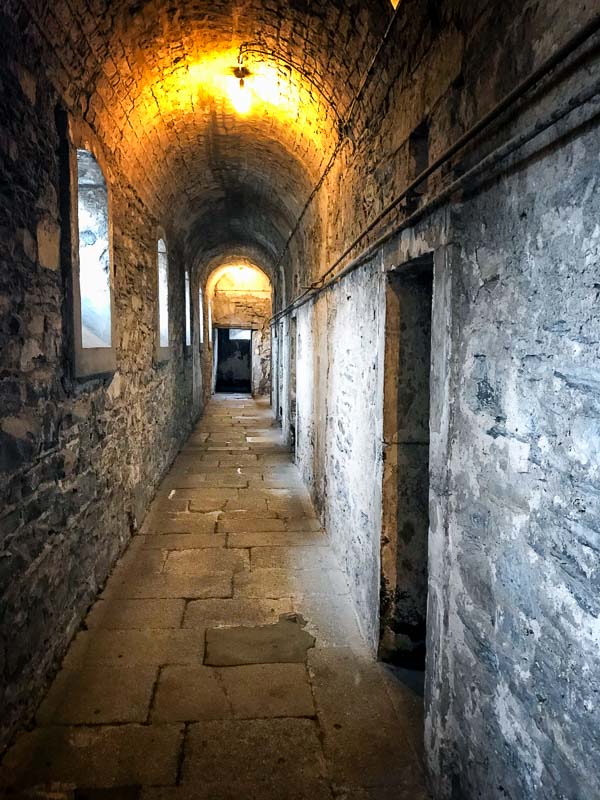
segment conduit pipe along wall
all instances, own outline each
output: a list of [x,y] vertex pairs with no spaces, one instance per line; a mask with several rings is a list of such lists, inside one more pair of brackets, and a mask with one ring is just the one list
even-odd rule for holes
[[[486,169],[491,168],[598,95],[600,86],[597,82],[577,93],[545,119],[537,122],[525,133],[516,135],[498,147],[412,214],[404,219],[370,245],[330,280],[320,285],[344,260],[370,232],[417,189],[425,180],[436,172],[514,105],[588,41],[600,30],[600,14],[579,31],[508,94],[404,188],[359,234],[316,281],[289,304],[271,318],[271,324],[313,299],[338,280],[369,260],[379,248],[403,230],[410,227],[439,206]],[[508,120],[504,120],[503,125],[508,124]]]
[[290,244],[296,235],[305,216],[314,199],[318,194],[337,159],[342,146],[347,139],[352,137],[350,125],[353,118],[354,112],[365,92],[374,73],[380,57],[393,31],[396,21],[399,17],[397,4],[381,40],[372,58],[358,90],[351,101],[343,121],[337,116],[339,137],[335,147],[318,181],[309,195],[297,219],[277,260],[274,270],[275,274],[281,266]]

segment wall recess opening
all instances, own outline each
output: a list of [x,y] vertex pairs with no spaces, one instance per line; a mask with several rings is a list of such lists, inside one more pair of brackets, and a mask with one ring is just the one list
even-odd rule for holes
[[389,275],[386,296],[386,326],[384,404],[384,465],[381,564],[380,657],[411,669],[424,669],[425,657],[429,512],[429,451],[431,324],[433,286],[433,255],[427,255],[403,265]]
[[251,393],[252,357],[252,330],[248,329],[218,328],[218,348],[216,378],[216,392],[221,393],[235,392],[240,393]]
[[112,371],[116,365],[114,345],[114,313],[112,293],[113,281],[108,187],[102,170],[94,155],[88,150],[77,147],[76,154],[75,175],[77,187],[76,196],[72,201],[72,211],[76,220],[76,248],[73,252],[73,297],[75,361],[75,372],[79,377]]

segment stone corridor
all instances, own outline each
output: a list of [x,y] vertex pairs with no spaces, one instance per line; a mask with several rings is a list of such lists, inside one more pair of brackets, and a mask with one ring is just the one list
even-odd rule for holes
[[143,527],[121,559],[74,641],[37,715],[35,729],[21,735],[3,761],[0,784],[7,796],[118,800],[200,800],[275,799],[424,800],[421,764],[422,702],[388,667],[372,659],[359,633],[348,588],[266,401],[255,401],[242,396],[216,396],[162,483]]

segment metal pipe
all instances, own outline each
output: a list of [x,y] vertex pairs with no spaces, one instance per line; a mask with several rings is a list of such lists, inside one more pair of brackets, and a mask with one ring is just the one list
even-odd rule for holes
[[305,291],[281,311],[274,315],[273,320],[287,313],[294,308],[296,303],[307,295],[309,291],[317,289],[319,284],[325,279],[380,222],[424,181],[461,150],[511,106],[537,84],[600,29],[600,15],[599,14],[559,48],[505,96],[486,114],[460,137],[412,181],[406,186],[404,190],[369,223],[345,250],[336,259],[310,289]]
[[[345,122],[338,122],[341,134],[345,134],[351,121],[355,106],[362,96],[367,86],[375,65],[383,48],[387,42],[395,21],[399,16],[400,3],[394,11],[382,38],[372,58],[359,89],[351,101],[345,116]],[[304,217],[314,198],[320,189],[334,164],[345,137],[341,135],[320,178],[307,199],[278,258],[274,271],[280,266],[292,240],[297,232]]]
[[[301,307],[372,258],[382,246],[404,229],[410,227],[437,208],[467,183],[481,173],[494,166],[567,116],[575,110],[589,102],[600,94],[600,80],[576,95],[545,119],[538,121],[525,132],[513,137],[483,158],[479,162],[441,191],[437,195],[368,246],[361,254],[351,261],[339,272],[319,287],[314,287],[310,296],[300,298],[292,304],[294,309]],[[293,308],[289,307],[271,318],[272,325]]]

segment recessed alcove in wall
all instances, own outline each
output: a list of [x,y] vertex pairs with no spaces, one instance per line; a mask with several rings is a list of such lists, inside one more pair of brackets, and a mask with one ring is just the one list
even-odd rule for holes
[[234,392],[251,393],[252,359],[252,340],[254,332],[250,329],[219,328],[215,340],[216,350],[216,375],[215,392],[220,393]]
[[433,291],[433,256],[427,255],[404,264],[389,275],[386,294],[386,327],[384,395],[384,444],[385,448],[381,561],[380,656],[410,668],[424,668],[426,626],[428,535],[430,382],[432,297]]
[[71,173],[69,191],[70,212],[73,226],[70,237],[75,245],[71,254],[72,272],[75,374],[82,377],[111,371],[115,368],[113,286],[113,274],[108,186],[101,167],[91,151],[82,147],[70,148]]

